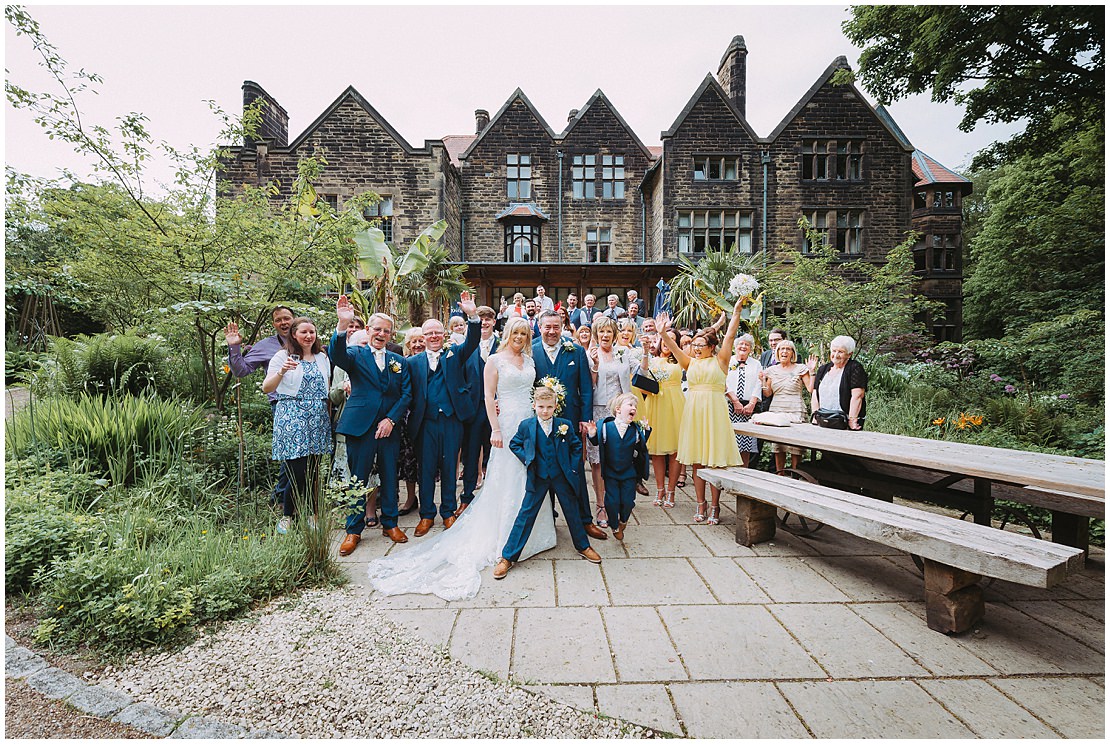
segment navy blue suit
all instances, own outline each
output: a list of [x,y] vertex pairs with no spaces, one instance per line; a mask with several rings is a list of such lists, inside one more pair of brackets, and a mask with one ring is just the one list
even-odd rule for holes
[[[366,484],[376,459],[381,485],[382,526],[388,529],[397,526],[398,508],[398,468],[400,441],[400,424],[412,400],[412,389],[408,367],[403,357],[385,350],[385,369],[379,371],[372,348],[366,347],[347,347],[345,333],[335,333],[329,343],[328,356],[350,376],[351,392],[336,427],[336,432],[346,435],[350,473]],[[365,501],[363,497],[346,520],[347,534],[361,534],[365,526]],[[382,439],[374,438],[378,425],[386,417],[395,423],[390,436]]]
[[549,491],[553,491],[565,514],[575,550],[582,551],[589,547],[589,540],[578,512],[580,499],[577,492],[582,468],[582,443],[576,432],[576,423],[562,418],[553,418],[551,436],[545,434],[537,417],[523,420],[508,447],[527,468],[527,485],[522,505],[501,555],[513,563],[518,559],[526,544],[537,516]]
[[621,438],[614,417],[610,416],[599,422],[597,431],[589,440],[599,447],[599,463],[605,484],[604,501],[608,522],[615,529],[620,524],[627,523],[635,505],[636,485],[647,476],[649,454],[647,448],[647,440],[650,435],[650,429],[642,433],[636,424],[630,424]]
[[[464,421],[462,452],[463,470],[463,492],[461,498],[463,504],[472,503],[477,482],[480,461],[483,465],[489,460],[492,428],[486,412],[484,392],[484,372],[486,360],[481,357],[480,349],[471,355],[466,365],[466,374],[469,382],[475,409],[474,416],[468,421]],[[488,354],[494,354],[499,346],[499,340],[495,335]]]
[[[554,364],[549,360],[541,338],[533,343],[533,358],[536,369],[536,385],[544,377],[551,376],[561,381],[566,388],[564,408],[559,413],[574,422],[574,427],[577,432],[578,423],[592,421],[593,397],[593,382],[585,349],[572,342],[561,339]],[[578,475],[579,511],[586,524],[592,523],[590,506],[584,468],[579,467]]]
[[463,431],[462,421],[473,418],[475,404],[466,370],[467,361],[478,347],[481,333],[480,320],[476,318],[468,323],[466,339],[462,346],[448,345],[442,348],[435,372],[430,369],[427,351],[408,358],[412,380],[413,402],[408,422],[408,434],[415,447],[419,466],[419,493],[420,515],[422,519],[434,519],[436,510],[434,498],[436,475],[440,478],[440,513],[442,517],[453,516],[456,506],[456,472]]

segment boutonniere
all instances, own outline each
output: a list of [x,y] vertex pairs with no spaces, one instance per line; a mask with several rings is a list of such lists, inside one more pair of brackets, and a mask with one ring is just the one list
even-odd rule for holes
[[729,366],[729,370],[734,370],[738,369],[739,365],[739,364],[738,360],[734,359],[730,362]]
[[568,424],[562,424],[557,428],[557,433],[560,438],[565,438],[569,430]]
[[614,350],[617,358],[619,362],[623,362],[626,349],[622,347],[618,347]]
[[388,366],[393,373],[398,374],[401,372],[401,366],[399,362],[394,359],[390,359]]
[[570,341],[564,341],[562,345],[564,351],[570,352],[574,351],[575,344]]

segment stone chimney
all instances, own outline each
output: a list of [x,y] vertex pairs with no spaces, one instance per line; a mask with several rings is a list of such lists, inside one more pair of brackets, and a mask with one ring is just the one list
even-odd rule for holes
[[571,109],[568,114],[568,124],[572,122],[579,113],[579,109]]
[[741,115],[746,118],[746,58],[748,51],[743,37],[738,35],[733,38],[720,63],[717,76],[720,84]]
[[480,134],[489,123],[490,121],[490,117],[488,111],[481,109],[475,110],[476,130],[476,134]]
[[258,99],[262,99],[261,119],[257,139],[244,136],[244,146],[252,147],[258,144],[258,140],[264,140],[270,147],[284,147],[288,145],[288,114],[280,104],[258,84],[249,80],[242,83],[244,112]]

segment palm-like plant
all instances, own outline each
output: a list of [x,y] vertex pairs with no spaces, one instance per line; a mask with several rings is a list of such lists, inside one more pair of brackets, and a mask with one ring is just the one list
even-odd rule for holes
[[433,314],[445,317],[451,302],[463,292],[472,290],[463,278],[467,266],[450,264],[447,247],[437,243],[431,246],[426,253],[426,265],[421,269],[400,277],[396,287],[396,294],[399,308],[403,307],[407,309],[410,324],[416,326],[425,320],[425,308],[431,304]]
[[[682,327],[698,327],[711,325],[720,314],[730,309],[730,304],[723,301],[727,293],[730,281],[739,273],[751,274],[762,282],[763,267],[758,256],[740,252],[734,246],[719,249],[707,248],[705,256],[695,263],[684,256],[679,257],[680,267],[671,285],[669,299],[676,325]],[[751,319],[758,324],[758,318]]]

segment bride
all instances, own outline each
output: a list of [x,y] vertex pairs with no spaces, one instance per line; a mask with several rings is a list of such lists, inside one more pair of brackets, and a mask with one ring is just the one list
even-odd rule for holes
[[[506,446],[523,420],[532,415],[531,393],[536,375],[532,356],[532,331],[525,318],[510,318],[504,329],[499,350],[488,358],[484,373],[485,403],[490,422],[496,422],[491,437],[492,450],[482,490],[450,528],[412,547],[370,562],[368,572],[372,587],[383,595],[410,593],[434,594],[448,601],[474,597],[481,585],[480,571],[497,562],[517,517],[525,495],[527,472],[524,466]],[[543,509],[534,526],[520,560],[554,547],[556,542],[552,510]]]

